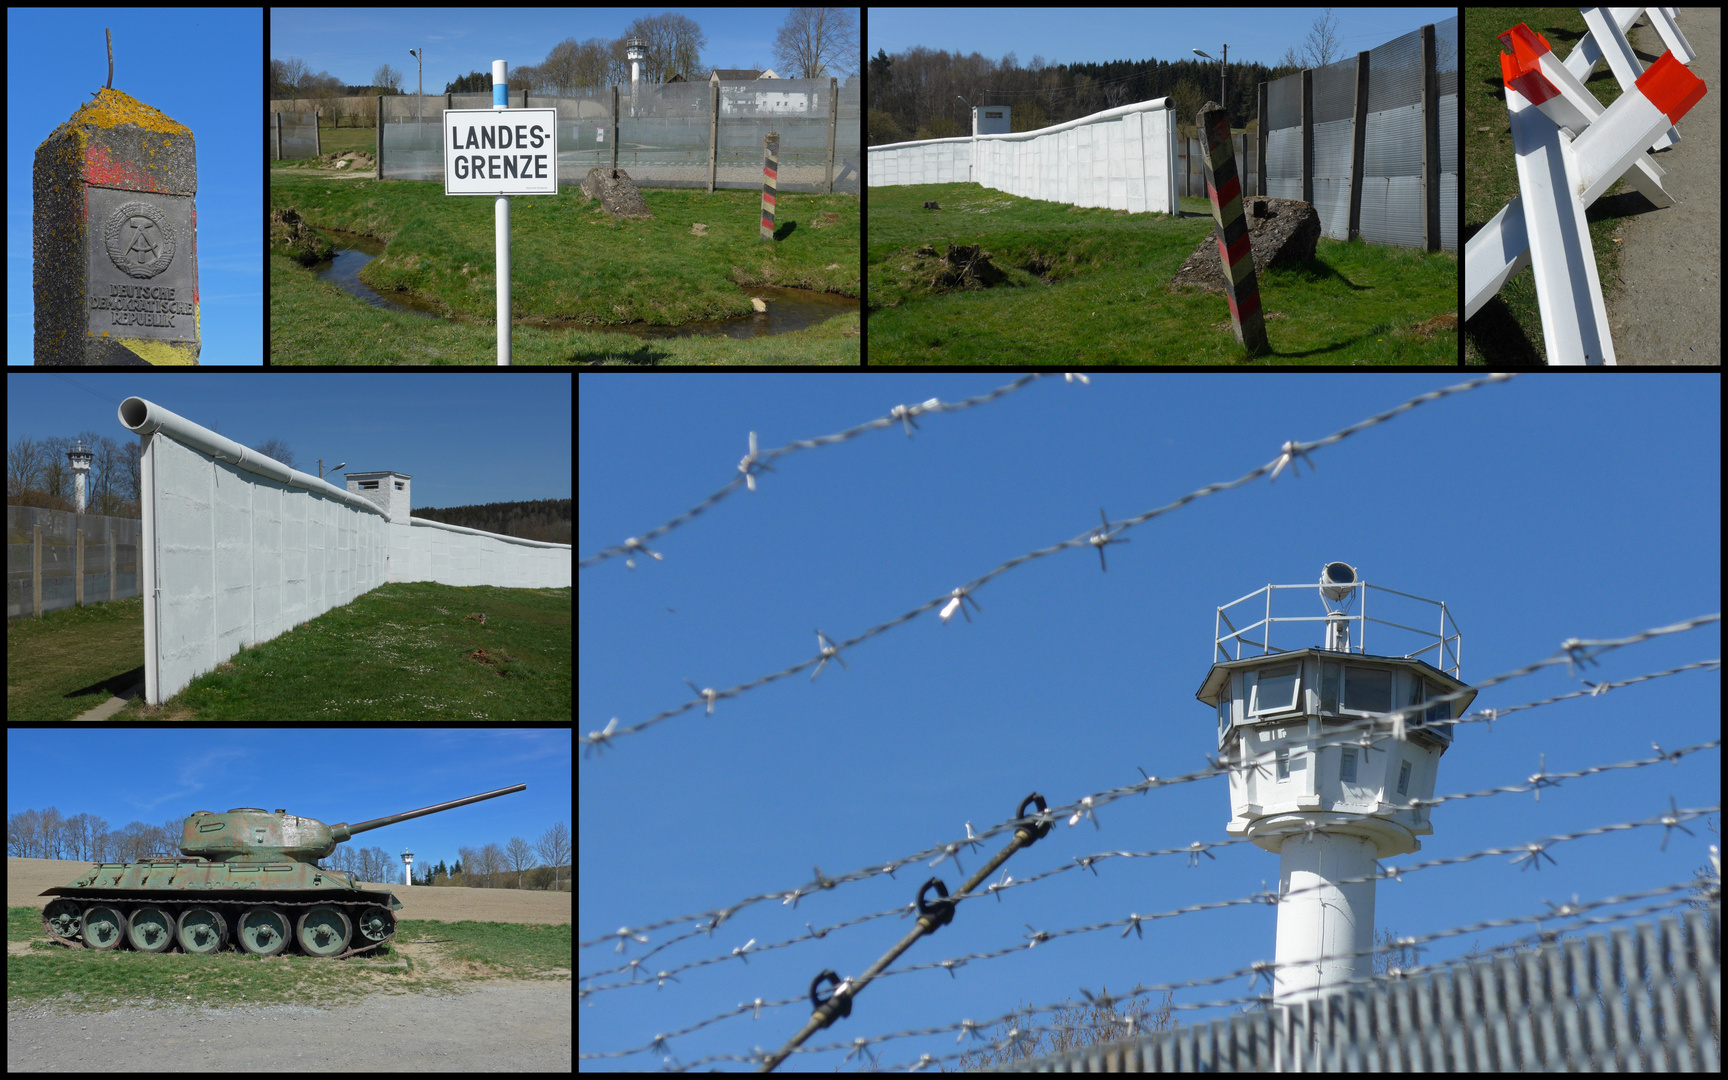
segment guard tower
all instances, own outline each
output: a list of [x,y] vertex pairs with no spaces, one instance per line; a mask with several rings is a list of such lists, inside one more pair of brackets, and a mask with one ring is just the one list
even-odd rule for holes
[[347,491],[361,496],[375,503],[385,513],[392,524],[408,525],[411,511],[410,490],[411,475],[387,471],[383,472],[350,472],[345,474]]
[[75,474],[75,498],[76,512],[82,514],[86,512],[88,491],[87,482],[88,474],[94,455],[87,446],[80,441],[66,452]]
[[973,108],[973,135],[1003,134],[1011,132],[1011,108],[1007,106],[982,106]]
[[[1229,777],[1232,814],[1226,832],[1281,856],[1273,1001],[1288,1006],[1338,990],[1372,975],[1376,859],[1420,850],[1419,836],[1431,834],[1430,807],[1440,758],[1453,740],[1453,727],[1433,723],[1463,715],[1476,694],[1459,677],[1460,634],[1445,604],[1365,583],[1347,563],[1326,563],[1318,585],[1271,585],[1217,609],[1212,667],[1196,697],[1215,710],[1219,755],[1239,767]],[[1317,590],[1321,614],[1274,616],[1275,595],[1297,596]],[[1368,591],[1377,595],[1391,619],[1368,616]],[[1368,652],[1368,625],[1376,626],[1375,653]],[[1419,621],[1438,628],[1428,632],[1405,624]],[[1456,701],[1426,703],[1460,691]],[[1318,636],[1323,646],[1302,645]]]
[[631,63],[631,92],[632,106],[634,107],[637,87],[640,75],[640,64],[646,57],[645,43],[638,39],[632,38],[627,41],[626,46],[627,57]]

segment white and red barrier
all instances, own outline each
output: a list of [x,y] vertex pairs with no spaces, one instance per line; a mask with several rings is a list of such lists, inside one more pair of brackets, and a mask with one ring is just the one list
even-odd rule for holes
[[[1614,353],[1584,210],[1623,174],[1660,207],[1674,204],[1660,184],[1661,171],[1644,156],[1704,94],[1706,88],[1670,51],[1640,75],[1613,105],[1603,110],[1568,67],[1558,62],[1544,38],[1521,23],[1500,38],[1513,52],[1500,56],[1522,193],[1468,242],[1466,254],[1466,318],[1471,317],[1526,261],[1533,265],[1549,364],[1614,364]],[[1589,15],[1619,33],[1615,21]]]

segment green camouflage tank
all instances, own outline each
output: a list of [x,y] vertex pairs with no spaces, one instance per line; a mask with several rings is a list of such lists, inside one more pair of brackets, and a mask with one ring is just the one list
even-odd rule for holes
[[306,956],[339,958],[374,949],[392,939],[399,902],[389,890],[362,889],[348,874],[321,868],[316,864],[352,835],[526,789],[519,785],[361,823],[332,825],[277,809],[237,808],[222,814],[199,810],[184,821],[180,856],[145,857],[134,862],[97,864],[74,882],[40,894],[59,897],[45,906],[42,926],[52,940],[75,947],[107,951],[127,946],[142,952],[165,952],[177,944],[186,953],[210,954],[222,949],[231,937],[245,953],[274,957],[295,943]]

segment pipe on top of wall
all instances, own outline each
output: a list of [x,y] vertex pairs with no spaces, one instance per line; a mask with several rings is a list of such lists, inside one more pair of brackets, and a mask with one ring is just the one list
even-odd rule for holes
[[1117,107],[1047,127],[1030,131],[944,138],[872,145],[866,148],[872,151],[941,143],[966,143],[992,141],[1021,141],[1057,133],[1089,124],[1120,118],[1139,112],[1174,110],[1173,99],[1166,97]]
[[139,435],[161,434],[193,449],[246,471],[323,496],[382,517],[388,516],[372,502],[316,477],[293,470],[282,463],[232,441],[150,401],[137,397],[128,397],[119,406],[119,421],[129,430]]

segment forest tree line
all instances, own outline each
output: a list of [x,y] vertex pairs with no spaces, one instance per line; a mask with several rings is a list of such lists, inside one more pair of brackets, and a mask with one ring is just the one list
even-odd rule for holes
[[[916,47],[890,58],[882,49],[869,62],[868,144],[964,136],[971,134],[970,106],[1010,105],[1012,131],[1031,131],[1120,106],[1163,97],[1173,97],[1182,135],[1191,134],[1194,116],[1206,102],[1220,100],[1219,63],[1192,56],[1186,59],[1126,61],[1049,65],[1036,55],[1029,66],[1021,66],[1014,52],[995,62],[977,53],[966,55]],[[1275,66],[1230,62],[1226,105],[1236,129],[1255,130],[1259,84],[1302,70],[1299,64]]]
[[415,507],[412,516],[466,528],[544,542],[567,544],[572,543],[573,517],[573,500],[567,498],[493,503],[445,508]]

